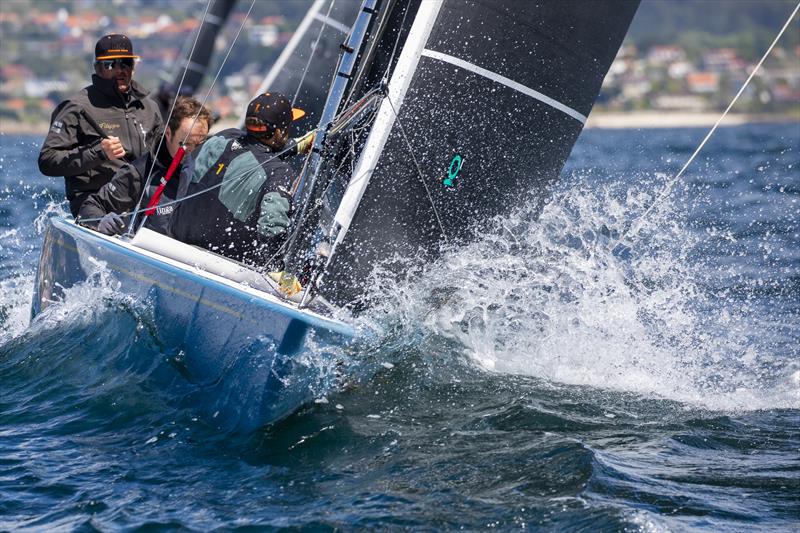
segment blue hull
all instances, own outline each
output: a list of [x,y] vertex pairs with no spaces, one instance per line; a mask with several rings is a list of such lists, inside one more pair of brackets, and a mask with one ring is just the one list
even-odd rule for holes
[[283,418],[314,397],[312,389],[320,378],[318,370],[302,363],[298,358],[306,349],[306,340],[313,335],[316,357],[326,357],[325,346],[336,351],[354,337],[353,331],[348,325],[296,307],[273,296],[137,249],[115,238],[109,238],[61,219],[53,219],[46,232],[38,268],[32,310],[34,317],[52,303],[61,299],[62,289],[86,281],[97,269],[98,263],[120,283],[119,291],[147,305],[153,316],[158,344],[166,353],[181,353],[173,364],[184,383],[174,385],[195,390],[199,403],[196,407],[209,422],[225,430],[247,432]]

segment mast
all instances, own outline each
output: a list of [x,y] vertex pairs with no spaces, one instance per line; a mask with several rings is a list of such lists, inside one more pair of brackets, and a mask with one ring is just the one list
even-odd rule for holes
[[336,239],[333,244],[335,249],[344,237],[369,182],[369,178],[382,152],[395,119],[393,107],[400,108],[405,97],[427,41],[444,0],[427,0],[421,4],[394,71],[388,88],[387,99],[382,104],[352,178],[352,185],[348,187],[335,216],[336,228]]
[[322,175],[326,161],[323,155],[331,128],[343,104],[348,91],[352,86],[359,59],[372,27],[381,15],[387,11],[378,9],[379,0],[364,0],[346,42],[341,46],[342,52],[321,116],[309,163],[300,178],[294,196],[294,205],[299,207],[294,216],[294,229],[288,240],[284,260],[288,272],[300,272],[305,266],[308,250],[316,238],[314,230],[318,216],[318,212],[314,208],[321,199],[322,193]]

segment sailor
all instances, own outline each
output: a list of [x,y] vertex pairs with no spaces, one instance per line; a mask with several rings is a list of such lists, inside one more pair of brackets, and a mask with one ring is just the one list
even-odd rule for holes
[[186,199],[178,204],[170,220],[169,235],[186,243],[199,246],[233,259],[257,266],[272,267],[271,260],[286,237],[292,209],[292,169],[280,156],[309,152],[313,141],[313,132],[290,144],[287,149],[292,122],[305,114],[301,109],[292,108],[287,96],[277,93],[263,93],[251,101],[246,112],[245,131],[234,129],[225,130],[207,140],[195,157],[193,175],[187,191]]
[[115,172],[127,162],[132,161],[153,148],[153,143],[158,141],[162,126],[162,120],[156,104],[145,96],[149,93],[132,79],[136,56],[129,38],[118,33],[103,36],[96,44],[92,84],[58,105],[52,114],[50,129],[42,147],[38,160],[40,172],[48,176],[64,176],[66,193],[73,216],[77,216],[81,203],[91,194],[110,181]]
[[[88,197],[80,207],[78,220],[89,219],[93,221],[84,224],[108,235],[120,234],[125,230],[126,224],[121,214],[130,213],[139,206],[146,206],[171,163],[181,144],[185,138],[184,148],[188,155],[205,140],[209,130],[211,119],[210,112],[199,102],[192,97],[180,96],[176,101],[166,128],[159,152],[154,165],[152,153],[148,152],[116,172],[110,182]],[[185,191],[190,181],[190,159],[187,155],[164,188],[160,203],[167,204],[178,197],[180,191]],[[137,218],[145,221],[145,227],[163,234],[167,233],[169,217],[174,209],[173,204],[157,208],[151,216]],[[139,204],[144,184],[150,175],[150,186],[143,201]]]

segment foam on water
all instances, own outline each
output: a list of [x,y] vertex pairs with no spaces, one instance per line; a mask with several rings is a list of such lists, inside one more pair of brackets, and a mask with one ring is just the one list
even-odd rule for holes
[[22,333],[28,325],[30,317],[30,308],[34,278],[32,274],[13,277],[9,279],[0,280],[0,345]]
[[410,276],[399,284],[383,282],[376,290],[390,297],[371,317],[405,325],[408,331],[423,323],[427,335],[456,339],[470,361],[489,372],[534,376],[562,383],[633,392],[672,399],[712,409],[743,410],[800,406],[800,366],[789,353],[774,353],[778,344],[774,324],[761,317],[746,298],[721,297],[710,289],[706,261],[691,254],[703,235],[687,228],[684,204],[680,194],[658,205],[628,248],[615,247],[616,237],[652,203],[658,191],[651,180],[664,182],[666,176],[646,177],[647,186],[624,186],[618,183],[591,187],[579,176],[573,176],[546,207],[537,222],[531,209],[522,209],[509,218],[490,225],[477,243],[453,251],[422,275]]
[[[11,276],[0,280],[0,345],[23,333],[29,324],[31,303],[35,278],[35,267],[38,256],[39,245],[48,219],[55,216],[66,216],[63,202],[51,201],[47,202],[44,208],[37,216],[31,225],[8,229],[0,233],[0,252],[9,259],[2,262],[2,266],[11,271]],[[34,204],[47,195],[46,191],[37,192],[25,191],[26,195]],[[11,193],[7,188],[3,194]]]
[[[642,176],[637,187],[616,179],[597,187],[579,175],[564,181],[537,220],[532,209],[521,209],[509,217],[486,226],[478,242],[452,251],[425,272],[410,269],[407,278],[395,284],[378,274],[372,289],[381,293],[384,303],[363,317],[358,324],[372,335],[377,327],[380,347],[373,341],[358,347],[360,354],[341,353],[335,358],[364,368],[363,359],[378,355],[373,364],[394,360],[403,349],[436,337],[457,342],[470,362],[489,372],[535,376],[556,382],[655,395],[715,409],[739,410],[800,406],[800,363],[775,344],[775,328],[746,297],[724,296],[709,289],[709,275],[721,273],[705,256],[693,257],[693,249],[708,235],[688,228],[684,200],[679,193],[659,205],[627,248],[613,247],[617,236],[651,204],[666,176]],[[26,331],[34,276],[31,269],[0,281],[0,345]],[[68,290],[64,302],[49,311],[65,320],[88,302],[114,296],[115,282],[100,265],[91,281]],[[5,249],[21,249],[28,233],[39,239],[49,216],[64,216],[63,204],[50,202],[29,229],[9,230],[1,238]],[[312,346],[301,364],[318,368],[321,377],[315,394],[321,397],[328,393],[338,370],[330,365],[331,357]]]

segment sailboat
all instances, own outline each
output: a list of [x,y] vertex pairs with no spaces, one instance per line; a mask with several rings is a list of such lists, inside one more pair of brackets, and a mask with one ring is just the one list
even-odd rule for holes
[[301,277],[304,290],[288,299],[276,280],[253,268],[141,228],[131,240],[104,236],[65,219],[53,219],[44,236],[32,312],[35,317],[60,298],[64,289],[103,273],[111,274],[121,292],[147,304],[157,326],[156,337],[165,351],[182,354],[173,362],[181,379],[205,393],[200,410],[207,420],[225,430],[248,431],[278,421],[315,397],[320,374],[303,356],[312,344],[317,358],[332,357],[357,334],[345,316],[370,306],[368,282],[377,265],[389,265],[384,275],[400,274],[408,262],[431,264],[443,248],[474,240],[479,223],[508,212],[524,201],[542,205],[573,147],[638,6],[638,0],[528,2],[524,0],[365,0],[360,3],[341,49],[320,111],[315,145],[295,185],[295,223],[282,251],[286,270]]

